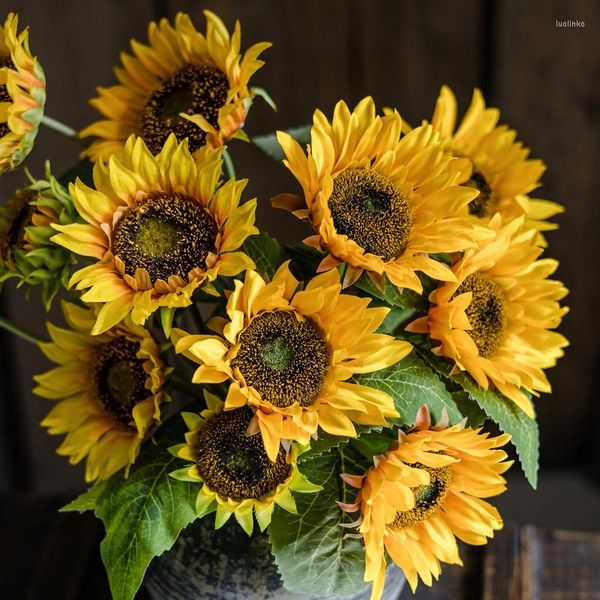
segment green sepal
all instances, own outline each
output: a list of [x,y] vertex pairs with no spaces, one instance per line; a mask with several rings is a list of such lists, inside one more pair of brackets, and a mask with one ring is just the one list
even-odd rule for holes
[[176,309],[169,307],[164,307],[164,306],[160,308],[160,316],[161,324],[164,334],[167,339],[170,337],[171,331]]
[[199,491],[195,503],[195,507],[196,513],[198,517],[203,517],[215,510],[215,505],[216,501],[212,497],[208,496],[201,491]]
[[189,475],[189,467],[185,467],[169,473],[169,476],[179,481],[194,483],[199,484],[199,480],[194,478]]
[[264,88],[260,87],[251,87],[250,90],[251,95],[255,97],[257,96],[263,99],[271,108],[275,112],[277,112],[277,106],[273,99],[270,95]]

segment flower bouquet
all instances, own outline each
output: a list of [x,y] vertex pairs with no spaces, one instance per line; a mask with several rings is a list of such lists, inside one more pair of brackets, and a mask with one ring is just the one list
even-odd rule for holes
[[[536,487],[539,437],[532,397],[551,390],[544,371],[556,363],[568,341],[555,331],[567,309],[559,304],[568,291],[551,277],[558,262],[545,256],[548,219],[563,210],[559,204],[531,197],[544,169],[475,89],[471,105],[458,123],[456,97],[444,85],[431,116],[413,129],[394,107],[378,110],[369,96],[352,109],[341,100],[330,115],[316,109],[312,125],[249,138],[242,129],[257,98],[275,105],[265,90],[249,85],[270,43],[257,43],[242,53],[239,22],[231,34],[217,16],[206,11],[206,34],[199,32],[186,14],[148,25],[148,44],[133,40],[115,71],[118,81],[91,101],[102,117],[79,133],[44,116],[45,78],[13,13],[0,29],[0,170],[15,170],[29,153],[41,123],[85,141],[79,164],[58,180],[47,166],[42,179],[33,178],[2,207],[0,225],[1,281],[13,279],[26,289],[39,285],[47,310],[60,291],[66,326],[48,323],[48,337],[38,347],[57,366],[36,377],[35,393],[53,404],[41,425],[64,438],[57,452],[74,464],[84,461],[89,489],[62,510],[95,512],[107,530],[100,548],[114,599],[132,600],[147,571],[150,587],[169,581],[168,568],[203,576],[192,597],[252,597],[396,597],[405,577],[411,588],[437,580],[444,564],[461,564],[457,542],[484,545],[503,524],[489,499],[507,489],[503,474],[512,463],[504,448],[511,439],[526,477]],[[244,199],[245,180],[237,180],[228,147],[245,142],[275,158],[272,169],[288,168],[298,181],[297,188],[271,199],[272,206],[290,212],[313,230],[302,245],[291,245],[255,228],[256,199]],[[1,325],[30,340],[33,336],[4,318]],[[168,587],[155,597],[186,597],[185,592]],[[254,580],[235,573],[254,561]]]

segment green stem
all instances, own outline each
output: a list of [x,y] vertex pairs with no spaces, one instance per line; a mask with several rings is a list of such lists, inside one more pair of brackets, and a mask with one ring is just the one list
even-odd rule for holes
[[77,141],[79,138],[77,131],[61,122],[46,115],[42,116],[42,123],[49,128],[54,130],[63,135],[70,138],[75,138]]
[[36,335],[24,329],[5,318],[0,316],[0,328],[5,330],[30,343],[37,345],[39,342],[43,342],[44,340]]
[[233,161],[228,151],[224,149],[223,156],[223,160],[225,172],[229,180],[230,179],[235,179],[236,175]]

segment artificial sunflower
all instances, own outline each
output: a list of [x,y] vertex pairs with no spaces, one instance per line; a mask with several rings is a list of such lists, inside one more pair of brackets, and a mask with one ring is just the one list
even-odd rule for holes
[[160,421],[160,404],[166,398],[163,389],[165,371],[157,343],[145,329],[127,320],[102,335],[92,336],[90,332],[96,320],[93,311],[63,302],[64,315],[71,329],[63,329],[48,323],[48,329],[52,342],[39,344],[45,355],[60,366],[34,378],[38,384],[34,391],[38,396],[59,401],[42,422],[51,434],[67,434],[57,453],[68,456],[71,464],[77,464],[87,456],[85,478],[88,482],[106,479],[124,467],[128,470],[137,458],[142,441],[151,428]]
[[426,333],[440,345],[433,348],[434,353],[452,359],[455,364],[453,372],[466,371],[485,389],[492,383],[500,392],[512,400],[533,419],[534,413],[532,403],[523,390],[533,393],[551,391],[551,386],[542,370],[555,365],[568,341],[560,334],[550,329],[557,328],[568,308],[560,306],[559,301],[569,292],[561,282],[548,279],[558,266],[558,261],[549,258],[537,259],[543,250],[536,244],[536,231],[523,226],[524,216],[504,224],[498,213],[489,223],[496,237],[479,242],[476,248],[469,249],[452,267],[457,282],[443,284],[431,293],[429,298],[431,305],[427,316],[417,319],[406,328],[413,332]]
[[457,174],[450,169],[451,157],[445,154],[438,135],[430,124],[417,128],[401,138],[402,120],[396,112],[377,117],[373,99],[368,97],[360,102],[352,113],[343,101],[337,103],[331,124],[320,110],[316,110],[307,155],[290,135],[278,131],[278,139],[287,157],[284,162],[303,187],[304,198],[286,193],[273,199],[273,206],[291,211],[299,218],[308,218],[316,234],[306,239],[306,243],[328,253],[319,266],[319,272],[347,263],[344,286],[353,284],[364,270],[379,288],[384,287],[384,273],[395,286],[422,292],[422,286],[416,272],[420,271],[438,280],[455,280],[449,267],[433,259],[430,254],[462,251],[488,232],[475,221],[455,216],[477,196],[477,190],[455,185]]
[[265,63],[257,58],[271,43],[254,44],[242,57],[240,53],[241,29],[238,21],[231,37],[221,20],[210,11],[204,11],[207,21],[206,37],[196,30],[187,14],[177,13],[174,27],[165,19],[149,25],[149,46],[131,40],[134,57],[122,52],[121,59],[124,66],[115,70],[119,85],[98,89],[99,96],[90,101],[106,118],[85,128],[80,135],[98,137],[83,154],[93,160],[106,159],[113,154],[120,156],[126,140],[133,133],[141,137],[153,154],[158,154],[170,134],[174,133],[179,141],[188,138],[192,153],[206,144],[216,148],[233,137],[245,138],[242,131],[252,94],[248,87],[249,79]]
[[385,308],[367,308],[370,300],[342,293],[338,270],[315,276],[302,291],[285,262],[278,270],[269,284],[258,273],[248,270],[244,282],[237,281],[227,303],[227,318],[214,318],[208,326],[219,335],[190,335],[180,329],[173,332],[176,350],[201,365],[194,374],[193,383],[231,382],[225,402],[226,411],[248,405],[256,412],[249,433],[260,430],[268,456],[275,462],[282,440],[295,440],[306,446],[319,426],[328,433],[355,437],[355,424],[385,425],[387,418],[397,417],[392,398],[384,392],[346,381],[355,374],[379,370],[397,362],[411,351],[411,344],[375,332],[389,311]]
[[28,38],[29,34],[27,28],[18,35],[18,16],[14,13],[9,13],[4,25],[0,25],[0,173],[15,169],[31,151],[43,115],[46,96],[44,72],[37,59],[31,55]]
[[359,531],[364,537],[366,563],[364,580],[373,582],[371,600],[379,600],[384,586],[386,567],[385,551],[403,571],[414,593],[419,577],[427,586],[441,574],[440,562],[462,565],[457,545],[456,538],[473,545],[485,544],[504,525],[498,511],[483,499],[500,494],[506,490],[506,480],[501,476],[512,464],[505,451],[498,449],[510,440],[509,434],[492,437],[487,433],[458,425],[448,428],[441,425],[431,429],[428,409],[420,410],[416,427],[406,434],[400,431],[398,443],[383,455],[377,456],[373,467],[363,475],[343,474],[343,480],[360,490],[353,504],[341,504],[342,509],[348,512],[361,511]]
[[[455,165],[460,174],[460,183],[479,189],[480,195],[467,206],[469,214],[488,221],[496,212],[500,212],[505,221],[524,215],[526,226],[532,227],[541,232],[556,229],[557,225],[546,220],[565,210],[560,204],[546,200],[532,198],[527,195],[541,184],[539,180],[545,170],[545,164],[539,159],[529,159],[529,149],[516,139],[516,132],[505,125],[497,125],[501,112],[495,108],[487,107],[480,91],[475,89],[471,104],[460,125],[456,128],[457,110],[456,98],[448,86],[442,86],[432,119],[432,124],[451,152],[459,158]],[[538,237],[539,244],[547,245],[541,233]]]
[[233,514],[244,530],[250,535],[253,530],[255,516],[262,532],[269,524],[275,504],[296,515],[296,505],[291,492],[316,492],[322,488],[311,483],[301,474],[296,465],[298,449],[295,444],[286,450],[279,448],[276,458],[272,462],[267,455],[259,434],[247,435],[247,431],[254,414],[249,407],[223,411],[224,403],[217,397],[205,392],[207,407],[201,414],[182,413],[190,431],[186,435],[186,443],[170,449],[174,455],[192,462],[193,464],[170,474],[173,478],[203,484],[197,496],[196,513],[201,517],[216,509],[215,528],[221,528]]
[[38,180],[32,179],[27,187],[16,191],[14,197],[4,206],[0,208],[0,283],[11,278],[16,278],[19,285],[41,285],[43,301],[47,311],[60,286],[67,287],[70,269],[76,260],[71,253],[49,240],[56,232],[50,226],[54,223],[66,224],[77,220],[77,214],[68,193],[51,174],[48,162],[45,171],[45,179]]
[[52,225],[59,233],[51,240],[78,254],[96,259],[94,263],[76,272],[69,282],[80,290],[89,289],[82,297],[83,301],[103,304],[92,332],[94,336],[109,329],[130,314],[134,323],[141,324],[159,307],[177,308],[190,305],[193,292],[220,275],[232,276],[254,266],[252,260],[241,252],[235,252],[248,236],[258,232],[254,225],[256,199],[239,206],[240,197],[247,180],[229,180],[221,186],[222,149],[204,149],[193,158],[189,152],[187,139],[178,144],[172,133],[160,153],[154,157],[141,138],[131,136],[125,146],[122,158],[112,157],[108,163],[100,161],[94,165],[94,190],[79,180],[69,188],[77,211],[87,224]]

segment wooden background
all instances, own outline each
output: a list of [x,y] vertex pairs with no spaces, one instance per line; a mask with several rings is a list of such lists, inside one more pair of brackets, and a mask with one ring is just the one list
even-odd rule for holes
[[[447,83],[455,90],[463,112],[475,86],[481,87],[490,104],[502,108],[502,120],[517,129],[521,137],[549,166],[540,195],[560,202],[567,207],[558,232],[550,234],[551,254],[561,261],[560,275],[572,292],[567,300],[571,310],[561,330],[572,340],[565,359],[550,374],[555,393],[538,401],[544,466],[587,466],[599,452],[594,446],[600,414],[598,398],[599,319],[598,248],[599,221],[598,116],[600,83],[599,46],[600,3],[593,0],[543,1],[324,0],[2,0],[2,9],[19,11],[22,23],[31,26],[31,46],[45,67],[48,83],[47,113],[79,129],[97,117],[85,101],[94,95],[94,86],[113,84],[112,67],[132,36],[145,41],[148,21],[183,10],[190,13],[199,29],[204,29],[203,7],[216,11],[231,28],[236,17],[241,20],[244,46],[267,39],[275,44],[265,55],[267,63],[252,82],[268,89],[280,107],[276,115],[257,102],[246,127],[251,135],[308,122],[316,106],[330,113],[340,97],[352,104],[370,93],[380,106],[396,106],[412,124],[430,116],[441,84]],[[53,453],[60,440],[46,435],[38,424],[49,408],[47,402],[31,395],[31,375],[49,368],[37,349],[3,335],[0,340],[0,491],[16,489],[66,493],[82,486],[81,472]],[[285,169],[266,158],[256,149],[239,142],[232,149],[239,175],[250,178],[248,197],[259,196],[258,224],[273,234],[301,239],[308,231],[289,214],[271,210],[268,198],[277,193],[297,188]],[[75,161],[78,147],[50,130],[42,130],[27,166],[38,176],[45,158],[50,156],[57,175]],[[41,334],[45,317],[35,293],[29,303],[9,285],[1,298],[0,312]],[[11,174],[0,179],[0,199],[4,202],[22,181],[22,174]],[[584,19],[584,29],[556,29],[555,20]]]

